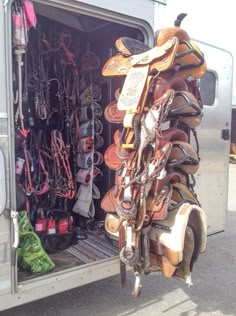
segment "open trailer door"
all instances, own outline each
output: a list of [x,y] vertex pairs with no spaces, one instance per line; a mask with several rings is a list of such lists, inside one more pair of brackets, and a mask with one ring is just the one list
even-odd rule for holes
[[228,191],[229,156],[230,140],[231,113],[232,101],[232,66],[232,55],[228,52],[222,49],[199,42],[199,45],[204,53],[208,70],[204,77],[200,79],[200,90],[204,106],[204,115],[198,131],[198,135],[200,147],[200,153],[201,161],[199,170],[196,179],[196,191],[204,209],[208,217],[208,234],[223,231],[225,227],[227,207]]
[[[9,201],[10,197],[9,190],[9,156],[11,151],[9,149],[9,134],[8,136],[9,127],[7,103],[8,94],[9,92],[6,81],[6,69],[5,54],[6,44],[5,21],[3,3],[0,7],[0,37],[1,41],[0,56],[1,63],[0,64],[0,94],[1,98],[0,103],[0,303],[3,296],[6,295],[10,295],[12,289],[13,271],[11,263],[11,246],[17,247],[17,241],[14,245],[14,227],[12,224],[12,230],[10,224],[10,217],[14,216],[13,211],[11,214]],[[16,218],[14,218],[14,222],[16,225]],[[1,309],[1,302],[0,304],[0,311]]]

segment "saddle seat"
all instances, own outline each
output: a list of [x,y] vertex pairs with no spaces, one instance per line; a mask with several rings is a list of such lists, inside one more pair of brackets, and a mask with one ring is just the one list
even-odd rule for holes
[[118,39],[117,39],[115,43],[115,45],[117,49],[123,56],[128,57],[132,55],[140,54],[149,50],[151,48],[142,42],[132,38],[126,37],[122,37]]

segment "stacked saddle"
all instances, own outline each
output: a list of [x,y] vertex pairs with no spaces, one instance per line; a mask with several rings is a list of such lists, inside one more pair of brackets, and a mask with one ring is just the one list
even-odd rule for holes
[[[200,93],[197,84],[197,79],[203,76],[206,70],[206,66],[203,54],[197,46],[180,26],[176,26],[160,30],[157,35],[155,47],[150,48],[135,39],[127,38],[119,38],[115,43],[118,53],[110,58],[103,67],[103,76],[123,76],[125,80],[123,86],[116,90],[114,101],[107,106],[104,113],[107,120],[117,126],[114,136],[114,142],[106,150],[104,157],[106,165],[115,172],[114,184],[102,199],[101,205],[106,213],[105,225],[106,233],[110,238],[119,240],[122,285],[125,286],[125,266],[132,266],[135,276],[135,285],[133,291],[133,296],[139,296],[141,287],[140,278],[142,273],[147,274],[154,271],[161,271],[165,277],[176,277],[191,285],[191,273],[194,263],[206,247],[206,217],[194,192],[194,175],[199,169],[199,151],[195,128],[200,124],[202,117],[202,105]],[[195,149],[190,139],[193,134],[195,141]]]

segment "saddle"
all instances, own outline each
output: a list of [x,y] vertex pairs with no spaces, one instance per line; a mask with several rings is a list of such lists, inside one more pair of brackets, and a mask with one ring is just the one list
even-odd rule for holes
[[[104,211],[106,212],[113,213],[117,212],[117,209],[119,205],[124,198],[124,191],[120,189],[115,185],[114,185],[107,191],[103,198],[101,202],[101,206]],[[133,187],[132,194],[132,199],[138,201],[139,194],[138,196],[139,188],[137,187]]]
[[130,69],[135,66],[137,67],[140,66],[150,65],[150,72],[155,70],[156,72],[169,70],[168,69],[172,66],[177,50],[179,42],[178,42],[178,38],[174,37],[169,39],[166,43],[159,47],[156,46],[148,51],[144,51],[140,54],[126,54],[122,53],[128,51],[131,53],[131,46],[124,46],[129,44],[127,40],[125,41],[120,40],[118,42],[123,44],[119,45],[121,53],[111,57],[104,65],[102,71],[102,75],[106,77],[109,76],[122,76],[127,75]]
[[176,141],[188,142],[188,137],[186,133],[182,130],[178,128],[174,128],[174,127],[162,131],[162,137],[164,140],[173,142]]
[[170,110],[168,114],[167,119],[168,120],[178,119],[178,121],[182,122],[193,128],[197,127],[201,122],[202,117],[203,115],[200,104],[197,100],[193,95],[193,94],[187,91],[178,91],[177,93],[176,91],[172,102],[170,105]]
[[132,159],[135,154],[135,152],[131,150],[121,148],[120,144],[122,135],[121,134],[118,128],[115,132],[113,137],[114,141],[106,150],[104,154],[104,160],[106,165],[112,170],[118,170],[123,164],[122,159]]
[[169,211],[171,211],[177,208],[178,209],[182,204],[187,203],[200,206],[200,205],[196,197],[193,192],[190,191],[187,186],[181,183],[175,183],[173,184],[172,185],[172,194],[170,199],[171,201],[169,205]]
[[172,77],[168,79],[160,78],[162,77],[157,77],[153,82],[153,89],[152,87],[153,93],[153,98],[154,100],[158,99],[165,93],[170,89],[174,90],[175,92],[180,91],[188,91],[188,86],[185,80],[178,77]]
[[168,209],[173,190],[171,185],[164,185],[161,190],[157,193],[155,194],[151,191],[150,190],[149,194],[146,199],[146,216],[148,217],[146,221],[150,222],[151,221],[159,220],[163,220],[167,217]]
[[116,40],[115,45],[118,53],[107,61],[102,70],[103,75],[124,78],[122,86],[115,91],[114,100],[105,108],[105,116],[108,121],[115,124],[122,124],[122,129],[117,129],[114,134],[114,142],[105,151],[104,160],[107,166],[116,172],[114,183],[102,199],[101,206],[105,212],[105,223],[106,237],[119,242],[121,283],[124,288],[126,266],[132,267],[135,275],[135,284],[133,290],[133,296],[139,296],[141,289],[140,278],[142,273],[147,274],[153,271],[161,271],[167,277],[175,277],[191,284],[191,273],[194,263],[197,259],[199,254],[204,251],[206,243],[206,219],[196,195],[193,190],[194,180],[193,176],[199,168],[198,144],[196,139],[197,151],[190,145],[191,130],[196,137],[194,129],[201,121],[202,113],[200,103],[200,93],[196,85],[192,88],[188,80],[191,73],[193,78],[199,78],[205,72],[205,63],[203,55],[195,44],[190,39],[187,33],[179,27],[160,30],[155,47],[151,48],[134,39],[123,37]]
[[[121,53],[110,58],[105,64],[101,73],[105,76],[113,76],[120,75],[122,70],[122,75],[126,75],[125,81],[117,104],[118,110],[122,111],[126,111],[123,121],[124,128],[122,136],[122,148],[136,149],[139,145],[137,137],[138,129],[137,121],[140,121],[140,116],[143,111],[145,102],[146,102],[152,77],[150,73],[163,71],[169,69],[173,62],[178,45],[178,41],[177,38],[172,38],[161,47],[155,47],[141,54],[133,55],[126,57]],[[120,47],[124,48],[124,41],[119,41],[123,43]]]
[[199,158],[197,153],[190,143],[179,141],[174,141],[172,144],[172,148],[171,152],[169,156],[168,165],[169,168],[177,168],[185,172],[185,173],[193,175],[194,174],[198,171],[199,167]]
[[188,175],[184,173],[179,170],[170,169],[166,169],[165,171],[164,169],[163,175],[159,176],[160,177],[154,180],[153,182],[150,190],[155,196],[165,185],[177,183],[181,183],[187,186],[187,183]]
[[104,113],[104,115],[107,121],[111,123],[115,123],[119,124],[122,123],[125,115],[126,111],[122,110],[119,110],[117,106],[117,101],[115,100],[110,103],[110,104],[106,106]]
[[175,57],[175,61],[172,69],[165,74],[164,77],[167,78],[178,76],[179,78],[186,79],[189,77],[193,77],[196,79],[201,78],[205,74],[206,70],[206,65],[203,54],[195,42],[191,40],[187,32],[181,28],[177,26],[178,27],[174,27],[164,28],[157,32],[156,41],[157,46],[162,45],[172,37],[177,37],[179,42],[178,50]]
[[[202,209],[198,206],[187,203],[184,203],[180,208],[169,213],[168,218],[160,222],[160,226],[158,226],[159,222],[153,223],[149,233],[150,243],[150,251],[151,253],[161,257],[159,261],[161,261],[161,269],[166,277],[169,277],[173,276],[174,272],[178,270],[179,265],[182,261],[184,265],[185,248],[187,245],[187,238],[194,250],[190,252],[191,260],[188,260],[189,264],[189,271],[191,272],[195,261],[196,261],[200,253],[204,252],[206,247],[206,234],[207,230],[206,221],[206,216]],[[191,282],[191,275],[183,276],[186,280],[188,277],[188,282]]]

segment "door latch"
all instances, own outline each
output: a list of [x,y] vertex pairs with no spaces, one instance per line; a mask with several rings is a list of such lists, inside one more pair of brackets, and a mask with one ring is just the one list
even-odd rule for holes
[[4,215],[8,218],[12,219],[13,227],[13,234],[12,251],[12,259],[11,261],[13,266],[15,266],[16,262],[16,251],[18,247],[19,243],[19,232],[18,217],[19,213],[15,211],[10,209],[6,209],[4,212]]
[[221,132],[221,138],[224,140],[230,140],[230,129],[222,129]]

